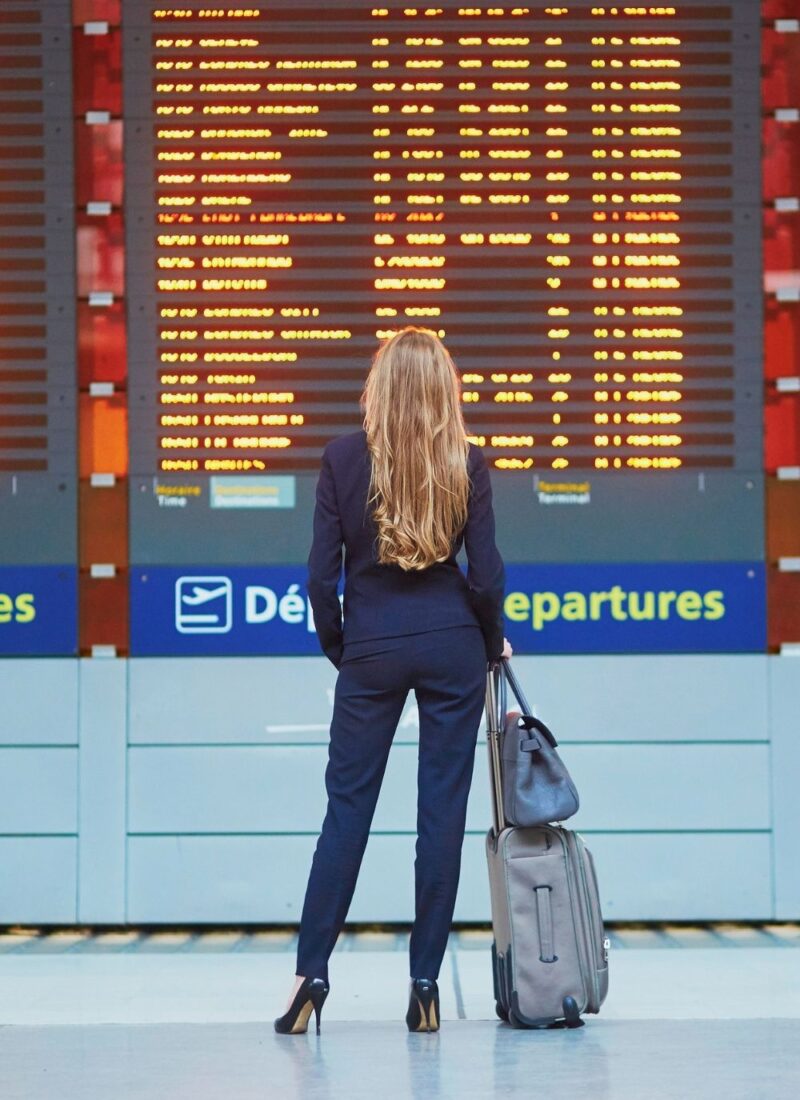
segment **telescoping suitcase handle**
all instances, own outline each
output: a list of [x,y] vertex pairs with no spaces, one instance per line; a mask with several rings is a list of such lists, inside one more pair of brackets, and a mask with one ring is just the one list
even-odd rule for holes
[[492,806],[492,826],[495,839],[505,825],[505,816],[503,806],[503,791],[500,755],[500,742],[505,720],[505,684],[501,659],[489,662],[487,671],[486,700],[485,710],[490,782]]
[[493,830],[496,837],[506,825],[503,796],[503,782],[501,758],[501,741],[505,726],[507,706],[507,685],[509,685],[520,707],[523,722],[527,719],[548,741],[554,749],[558,743],[551,731],[542,723],[533,717],[530,706],[519,682],[507,658],[500,658],[489,662],[487,670],[486,709],[486,723],[492,803]]

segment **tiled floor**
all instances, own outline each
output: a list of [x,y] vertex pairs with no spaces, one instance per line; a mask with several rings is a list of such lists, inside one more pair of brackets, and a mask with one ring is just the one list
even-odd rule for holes
[[367,931],[342,935],[330,963],[331,993],[323,1011],[322,1036],[275,1036],[270,1022],[283,1010],[294,967],[294,934],[290,931],[66,931],[46,934],[20,928],[0,935],[0,1097],[4,1100],[243,1100],[278,1097],[471,1099],[514,1094],[545,1100],[581,1092],[595,1100],[718,1100],[796,1100],[800,1095],[800,925],[719,925],[610,927],[610,993],[601,1013],[577,1031],[517,1032],[496,1020],[492,998],[488,930],[454,931],[440,978],[442,1030],[436,1035],[409,1036],[403,1023],[407,994],[407,932]]

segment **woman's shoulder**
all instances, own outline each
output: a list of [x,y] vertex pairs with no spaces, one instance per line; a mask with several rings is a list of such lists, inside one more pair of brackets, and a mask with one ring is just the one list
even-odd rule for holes
[[474,470],[486,465],[486,459],[482,447],[476,443],[468,440],[468,451],[467,464],[470,471]]
[[346,433],[336,436],[327,443],[324,449],[324,454],[330,459],[335,460],[350,459],[354,454],[362,453],[366,448],[366,432],[362,429]]

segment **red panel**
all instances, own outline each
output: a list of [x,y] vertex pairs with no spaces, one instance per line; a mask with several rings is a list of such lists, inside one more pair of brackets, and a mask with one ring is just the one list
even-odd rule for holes
[[765,110],[773,110],[778,107],[795,106],[800,102],[800,35],[793,33],[779,33],[769,27],[764,27],[762,34],[762,103]]
[[797,123],[780,123],[767,117],[762,123],[762,143],[763,191],[765,198],[769,200],[779,196],[796,195],[800,184],[800,146]]
[[123,135],[122,122],[118,120],[107,124],[89,125],[80,120],[75,124],[76,146],[76,202],[80,207],[91,201],[106,201],[118,206],[122,203],[123,158],[122,147]]
[[769,379],[783,376],[800,374],[800,309],[797,304],[779,303],[772,299],[767,299],[765,316],[765,376]]
[[800,465],[800,401],[796,393],[776,394],[768,391],[765,408],[765,468],[772,473],[778,466],[793,466]]
[[72,9],[72,22],[76,25],[81,25],[86,22],[97,21],[105,21],[111,24],[119,24],[121,17],[121,0],[73,0]]
[[106,110],[119,117],[122,112],[121,33],[118,29],[102,35],[86,35],[81,28],[73,31],[73,58],[74,76],[73,80],[74,112],[77,117],[90,110]]
[[798,5],[798,0],[762,0],[761,7],[761,12],[763,20],[773,20],[777,18],[797,18],[800,14],[800,5]]
[[118,476],[126,474],[128,465],[127,430],[127,394],[121,394],[108,398],[92,397],[87,394],[80,394],[79,399],[80,470],[81,478],[89,478],[93,472],[112,473]]
[[79,575],[79,641],[81,654],[90,654],[92,645],[115,645],[119,654],[127,653],[128,646],[127,630],[128,624],[128,587],[127,570],[112,578],[96,579],[83,572]]
[[800,573],[782,573],[771,569],[768,573],[768,644],[770,649],[776,650],[782,642],[800,642]]
[[127,561],[128,507],[128,484],[126,480],[120,480],[110,487],[92,487],[87,481],[79,484],[79,566],[86,569],[93,563],[118,563]]
[[[87,110],[100,110],[119,116],[122,111],[121,43],[119,29],[105,35],[84,35],[81,24],[101,20],[118,29],[121,17],[121,0],[72,0],[73,36],[73,98],[75,118],[75,196],[79,211],[92,201],[104,201],[121,207],[123,190],[122,122],[89,126],[82,119]],[[123,656],[128,650],[128,586],[126,570],[111,579],[91,579],[86,569],[91,562],[126,563],[128,551],[127,505],[128,484],[124,477],[111,488],[93,488],[84,480],[79,485],[79,632],[81,653],[90,653],[93,644],[113,645]],[[85,390],[92,381],[111,381],[118,385],[126,380],[126,339],[124,302],[115,302],[111,307],[93,307],[78,301],[78,346],[80,387]],[[127,469],[127,395],[123,392],[108,399],[79,395],[80,476],[84,479],[94,470],[124,475]],[[118,214],[96,217],[78,213],[76,231],[78,294],[85,299],[91,291],[110,291],[117,297],[124,292],[124,238],[122,217]]]
[[77,272],[78,294],[84,298],[92,291],[109,291],[116,295],[122,295],[124,287],[124,235],[121,215],[113,214],[107,217],[96,217],[77,213]]
[[763,234],[764,266],[766,271],[784,271],[800,269],[800,220],[797,214],[783,214],[771,209],[766,209],[763,218]]
[[116,302],[110,307],[97,308],[89,306],[87,302],[78,302],[78,351],[79,385],[85,389],[94,381],[110,381],[117,385],[124,384],[127,378],[126,345],[126,323],[124,303]]
[[774,562],[779,558],[800,556],[800,481],[778,480],[774,478],[766,478],[767,551],[768,559]]

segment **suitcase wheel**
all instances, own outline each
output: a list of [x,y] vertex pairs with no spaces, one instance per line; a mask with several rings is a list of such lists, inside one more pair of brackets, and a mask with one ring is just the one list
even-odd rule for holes
[[585,1025],[585,1021],[581,1019],[577,1003],[572,996],[565,996],[562,1001],[562,1005],[565,1023],[568,1028],[578,1028]]
[[509,1014],[503,1005],[499,1002],[495,1002],[495,1011],[498,1018],[506,1022],[510,1021],[509,1020]]

